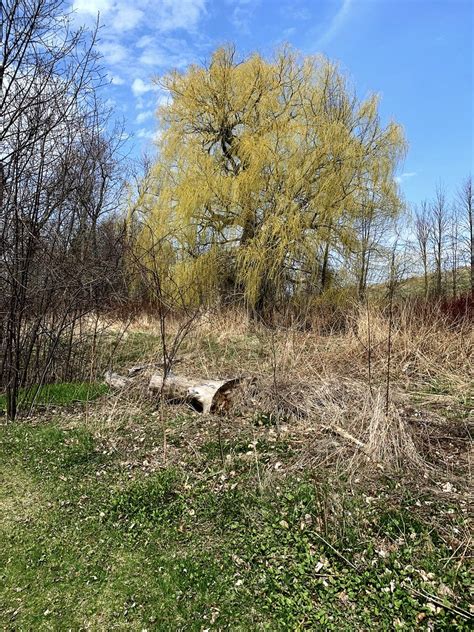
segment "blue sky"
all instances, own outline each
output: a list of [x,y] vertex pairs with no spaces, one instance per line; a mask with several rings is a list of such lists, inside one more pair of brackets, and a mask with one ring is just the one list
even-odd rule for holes
[[255,50],[268,56],[285,41],[306,54],[321,52],[338,61],[351,78],[360,97],[374,91],[381,96],[381,112],[384,120],[394,119],[403,125],[409,144],[409,151],[398,177],[407,200],[413,203],[432,196],[437,183],[442,181],[452,195],[464,177],[474,172],[473,143],[473,62],[474,2],[470,0],[73,0],[77,23],[91,23],[99,11],[102,26],[99,45],[111,84],[104,89],[104,96],[113,104],[116,114],[125,118],[127,131],[132,134],[133,155],[137,156],[150,148],[157,130],[154,112],[159,101],[166,98],[151,82],[151,77],[161,75],[173,68],[185,69],[189,63],[204,62],[218,45],[232,41],[243,56]]

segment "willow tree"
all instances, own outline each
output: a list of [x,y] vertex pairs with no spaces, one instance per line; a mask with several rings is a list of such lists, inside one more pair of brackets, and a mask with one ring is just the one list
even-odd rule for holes
[[396,213],[400,203],[393,173],[405,147],[402,131],[396,123],[381,125],[376,95],[360,101],[337,66],[321,56],[305,58],[286,48],[270,62],[255,54],[240,62],[232,48],[217,49],[208,67],[190,66],[186,72],[174,72],[158,81],[170,94],[169,102],[158,111],[162,133],[157,160],[148,177],[148,186],[139,203],[148,224],[141,243],[149,253],[150,233],[168,259],[165,264],[185,286],[199,287],[199,295],[229,288],[243,296],[258,311],[280,299],[318,292],[328,277],[329,253],[357,249],[357,232],[353,228],[368,198],[383,200],[382,207]]

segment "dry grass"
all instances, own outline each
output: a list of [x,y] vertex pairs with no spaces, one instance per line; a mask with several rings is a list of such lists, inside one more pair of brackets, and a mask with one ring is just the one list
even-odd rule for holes
[[[273,440],[274,435],[283,436],[294,448],[287,465],[291,469],[330,468],[352,476],[411,472],[432,482],[465,478],[470,469],[470,429],[473,419],[474,373],[473,363],[474,339],[472,324],[467,321],[454,327],[440,317],[422,320],[407,309],[397,312],[393,331],[390,367],[391,381],[387,401],[387,317],[380,309],[359,307],[349,314],[344,332],[325,335],[296,328],[272,330],[249,320],[243,311],[232,311],[204,314],[179,352],[180,362],[174,370],[185,375],[219,378],[241,376],[248,378],[236,395],[230,415],[224,420],[198,418],[180,430],[185,445],[197,452],[196,445],[216,438],[218,429],[225,440],[237,440],[241,437]],[[125,423],[134,424],[144,407],[150,423],[158,423],[150,407],[145,385],[151,368],[127,392],[113,396],[107,404],[107,412],[99,411],[100,424],[110,429]],[[156,363],[160,355],[158,323],[147,315],[129,326],[129,334],[145,331],[152,341],[143,360]],[[176,406],[159,411],[162,424],[177,414]],[[174,451],[168,445],[166,459]],[[265,468],[270,471],[276,464],[271,462]],[[171,335],[176,324],[169,322]]]
[[[246,377],[228,414],[203,416],[183,405],[161,404],[147,394],[148,377],[160,359],[159,325],[150,317],[131,323],[120,343],[113,368],[123,373],[139,360],[152,363],[126,387],[74,411],[56,411],[59,428],[45,443],[38,417],[39,434],[24,431],[23,420],[10,428],[16,441],[23,436],[22,468],[33,467],[49,495],[39,494],[19,476],[21,490],[8,474],[2,508],[32,527],[40,525],[47,538],[31,530],[31,542],[49,543],[54,530],[42,514],[55,517],[64,543],[53,539],[51,586],[56,586],[57,568],[72,568],[69,576],[79,580],[67,593],[87,604],[92,556],[101,570],[106,560],[105,586],[113,585],[116,599],[109,609],[102,607],[112,593],[100,591],[84,620],[90,627],[105,625],[127,603],[138,603],[136,586],[171,610],[191,559],[202,560],[203,570],[214,557],[220,565],[216,577],[223,577],[226,551],[240,553],[228,576],[231,586],[243,572],[242,550],[247,551],[245,585],[259,586],[263,569],[285,569],[270,577],[273,588],[286,597],[306,590],[308,576],[313,582],[318,558],[331,567],[331,581],[341,587],[331,593],[331,584],[318,588],[332,614],[350,589],[356,595],[355,608],[342,614],[359,612],[360,586],[372,590],[377,608],[394,581],[400,590],[393,598],[406,600],[405,570],[410,564],[409,588],[422,587],[441,599],[448,585],[450,604],[467,607],[467,576],[472,544],[468,514],[470,428],[473,410],[473,329],[467,322],[455,328],[440,320],[423,322],[403,313],[397,316],[393,333],[390,393],[386,401],[387,319],[381,311],[359,309],[348,316],[345,331],[322,336],[317,330],[269,329],[248,320],[239,312],[205,314],[180,350],[175,372],[191,376]],[[179,472],[181,493],[187,502],[183,517],[154,532],[135,530],[136,513],[129,529],[121,528],[112,541],[109,523],[102,520],[111,500],[134,489],[147,490],[169,472]],[[63,469],[72,429],[85,440],[69,473]],[[160,552],[169,553],[172,582],[161,585],[161,569],[151,563]],[[155,500],[144,493],[136,502],[145,519]],[[416,626],[424,606],[415,602],[406,620]],[[85,551],[84,585],[77,571],[79,546]],[[7,556],[20,559],[24,531]],[[27,582],[20,573],[10,578],[9,591]],[[213,577],[203,573],[202,587],[212,586]],[[8,530],[19,527],[11,518],[1,526]],[[268,541],[268,555],[259,558],[258,550]],[[394,610],[390,602],[386,628],[390,628]],[[123,560],[127,540],[134,543]],[[170,322],[170,337],[180,324]],[[48,581],[36,583],[41,594]],[[333,570],[345,561],[344,573]],[[120,322],[113,325],[117,334],[122,333]],[[241,585],[232,609],[241,599]],[[177,553],[172,544],[177,541],[182,549]],[[33,544],[26,540],[28,558]],[[59,550],[66,560],[55,561]],[[62,503],[69,492],[72,502]],[[37,519],[37,507],[45,509]],[[210,604],[207,592],[202,603]]]

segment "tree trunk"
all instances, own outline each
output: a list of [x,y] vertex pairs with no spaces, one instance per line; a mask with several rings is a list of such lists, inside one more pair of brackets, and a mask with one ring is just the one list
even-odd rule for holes
[[163,381],[163,374],[156,374],[151,377],[149,385],[149,390],[171,401],[182,401],[190,403],[192,407],[199,412],[207,414],[226,409],[229,404],[229,394],[231,390],[241,382],[239,378],[228,380],[203,380],[191,379],[181,376],[170,375]]

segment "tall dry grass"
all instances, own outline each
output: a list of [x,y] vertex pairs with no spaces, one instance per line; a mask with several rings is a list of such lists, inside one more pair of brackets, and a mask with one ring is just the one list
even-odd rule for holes
[[[240,309],[204,312],[179,351],[175,371],[190,376],[216,378],[241,376],[244,380],[242,388],[237,392],[229,416],[223,421],[227,435],[237,437],[242,431],[264,436],[270,432],[285,433],[296,445],[292,468],[335,467],[351,472],[371,471],[389,474],[402,471],[417,471],[431,478],[469,471],[469,450],[474,398],[474,331],[469,314],[453,323],[440,309],[421,313],[408,304],[397,307],[393,318],[390,355],[390,384],[387,390],[389,314],[383,308],[373,305],[356,305],[346,313],[344,326],[330,334],[322,334],[315,314],[313,327],[268,327],[251,319]],[[128,394],[119,394],[108,410],[108,423],[132,410],[135,418],[141,405],[151,406],[146,390],[147,371]],[[160,358],[159,323],[149,314],[136,319],[129,327],[128,334],[147,332],[151,341],[143,356],[143,362],[157,363]],[[210,433],[215,432],[215,419],[198,422]],[[179,319],[170,319],[168,326],[170,337],[179,327]],[[270,421],[266,426],[255,429],[255,419],[259,416]],[[167,414],[176,415],[176,408],[169,407]]]

